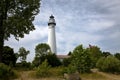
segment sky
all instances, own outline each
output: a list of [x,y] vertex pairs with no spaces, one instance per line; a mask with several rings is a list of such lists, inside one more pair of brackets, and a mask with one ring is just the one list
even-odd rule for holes
[[81,44],[83,44],[84,47],[88,47],[90,45],[89,44],[98,46],[103,51],[110,52],[113,54],[117,52],[120,52],[120,0],[42,0],[39,14],[35,17],[34,23],[36,30],[32,31],[29,35],[25,35],[25,37],[20,39],[19,41],[16,41],[13,36],[7,41],[5,41],[5,45],[7,45],[15,49],[13,50],[16,52],[18,51],[20,47],[24,47],[28,50],[30,50],[30,54],[29,54],[27,59],[28,61],[32,61],[34,57],[35,53],[35,46],[40,43],[47,43],[48,39],[48,23],[49,17],[52,13],[54,15],[56,22],[56,34],[57,50],[57,54],[59,54],[66,55],[69,51],[73,51],[73,49],[77,46]]

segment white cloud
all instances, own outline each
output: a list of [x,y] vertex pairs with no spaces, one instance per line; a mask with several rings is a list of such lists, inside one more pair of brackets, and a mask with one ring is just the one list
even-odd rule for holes
[[47,26],[43,26],[35,25],[36,28],[37,29],[31,32],[30,33],[29,35],[25,35],[25,37],[24,38],[20,38],[20,40],[19,41],[15,40],[13,36],[8,40],[10,41],[5,41],[5,45],[9,45],[10,47],[14,48],[15,52],[18,52],[18,49],[21,47],[25,47],[28,51],[29,49],[31,54],[29,54],[28,59],[28,61],[32,61],[33,59],[34,54],[35,56],[34,52],[35,46],[40,43],[44,42],[44,40],[43,39],[47,37],[48,31],[47,30]]
[[87,24],[89,28],[88,27],[88,32],[91,31],[95,32],[98,31],[107,29],[112,27],[116,24],[112,21],[107,20],[107,21],[104,20],[100,21],[94,20],[92,21],[91,22]]
[[[40,14],[37,15],[35,19],[34,23],[36,27],[36,30],[35,30],[28,35],[25,35],[25,38],[21,39],[18,43],[12,36],[8,41],[5,42],[6,45],[10,45],[16,49],[14,50],[18,50],[18,48],[22,46],[30,50],[31,50],[32,53],[29,58],[33,56],[32,55],[34,55],[34,49],[37,44],[43,42],[47,42],[47,33],[48,35],[47,28],[47,23],[50,15],[52,14],[55,16],[56,24],[57,22],[56,29],[56,36],[57,40],[58,54],[67,54],[68,52],[73,50],[73,48],[80,44],[82,44],[86,46],[88,46],[88,44],[101,45],[98,47],[100,47],[104,50],[113,51],[117,49],[114,49],[120,47],[120,45],[118,44],[119,42],[119,37],[120,35],[119,30],[120,22],[119,24],[120,19],[120,15],[119,17],[120,11],[120,1],[118,0],[91,0],[93,1],[89,0],[59,0],[61,1],[53,0],[43,0],[42,3],[40,10]],[[113,40],[115,45],[110,44]],[[109,48],[111,47],[115,48],[113,49]]]

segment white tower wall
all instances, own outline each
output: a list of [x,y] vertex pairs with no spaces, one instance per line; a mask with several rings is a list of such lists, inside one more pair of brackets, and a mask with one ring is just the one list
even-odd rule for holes
[[48,23],[48,43],[51,49],[51,52],[56,54],[57,53],[56,46],[56,41],[55,28],[56,22],[55,24],[54,16],[51,15]]

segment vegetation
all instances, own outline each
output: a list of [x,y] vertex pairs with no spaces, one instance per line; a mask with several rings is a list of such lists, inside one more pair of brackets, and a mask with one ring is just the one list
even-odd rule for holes
[[[120,71],[120,67],[119,69],[120,64],[119,55],[118,53],[114,55],[108,52],[102,52],[98,54],[91,52],[98,52],[101,50],[97,48],[93,48],[91,51],[90,48],[85,48],[81,45],[79,45],[71,52],[70,53],[69,58],[63,60],[63,61],[62,65],[59,59],[58,59],[56,55],[51,53],[50,50],[49,46],[46,44],[42,44],[42,47],[35,49],[38,50],[38,51],[35,57],[36,59],[37,57],[36,62],[38,62],[38,66],[35,66],[35,63],[26,62],[27,54],[30,52],[27,50],[25,50],[25,48],[20,51],[19,52],[18,56],[22,54],[21,59],[22,63],[17,63],[13,69],[3,64],[0,64],[0,79],[6,80],[16,77],[16,73],[12,70],[15,69],[16,69],[21,76],[22,78],[27,80],[30,78],[35,79],[36,77],[44,80],[44,79],[49,80],[54,80],[53,78],[60,80],[63,79],[63,74],[66,73],[69,75],[76,74],[77,71],[80,72],[80,77],[82,80],[86,80],[88,78],[92,80],[109,80],[110,78],[109,79],[105,77],[107,74],[100,72],[93,72],[89,73],[93,67],[94,62],[93,61],[95,57],[99,58],[96,63],[97,68],[101,71],[112,73],[119,73]],[[14,53],[13,49],[9,47],[6,47],[5,49],[6,53],[10,55]],[[4,57],[9,59],[9,57],[6,56]],[[43,63],[39,63],[40,60]],[[7,76],[8,77],[3,77],[3,76]],[[26,78],[26,77],[30,77],[27,79]],[[93,49],[97,49],[98,50],[95,50]],[[41,53],[38,52],[40,51]],[[95,55],[90,55],[93,54]],[[5,60],[8,61],[10,60]],[[27,72],[28,70],[28,74]],[[17,57],[16,58],[17,60]],[[38,61],[37,60],[38,58]],[[5,74],[6,73],[8,74]],[[6,75],[3,75],[4,74]]]
[[87,49],[84,49],[82,45],[77,46],[75,49],[74,49],[72,54],[71,57],[72,61],[71,59],[71,65],[76,67],[77,71],[81,73],[87,72],[91,72],[90,71],[92,64],[91,65],[92,62],[90,56],[90,55]]
[[63,63],[62,61],[63,66],[67,67],[67,65],[68,67],[71,62],[71,57],[63,59]]
[[36,72],[36,76],[39,77],[48,77],[50,75],[49,68],[50,70],[50,65],[49,67],[48,63],[46,59],[40,66],[39,65]]
[[49,55],[50,49],[49,45],[48,45],[45,43],[40,43],[42,44],[38,44],[35,49],[35,56],[33,62],[32,62],[34,66],[39,66],[45,59],[45,57],[48,53]]
[[116,58],[120,60],[120,53],[115,53],[114,55]]
[[47,56],[44,58],[48,60],[48,64],[52,66],[52,67],[56,67],[61,65],[62,64],[58,58],[57,58],[56,54],[51,54],[53,53],[46,55]]
[[108,57],[106,56],[112,55],[110,52],[103,52],[102,55],[104,57]]
[[33,61],[33,65],[37,67],[38,66],[45,60],[47,59],[49,65],[52,65],[50,66],[55,67],[61,65],[61,62],[60,61],[55,54],[51,53],[51,51],[49,45],[45,43],[40,43],[42,44],[38,44],[35,49],[35,57]]
[[8,65],[12,66],[10,67],[15,66],[17,59],[16,55],[13,50],[13,48],[11,48],[8,46],[4,46],[3,50],[4,54],[2,56],[2,62],[7,65]]
[[16,66],[14,68],[17,70],[27,71],[32,69],[33,67],[31,63],[29,62],[23,61],[25,62],[20,63],[16,63]]
[[19,57],[21,62],[25,62],[28,54],[30,53],[30,51],[25,49],[24,47],[21,47],[18,52],[18,57]]
[[[8,46],[4,46],[4,41],[8,39],[11,35],[15,37],[16,40],[19,40],[19,38],[23,38],[24,36],[24,34],[29,34],[29,32],[35,30],[33,23],[36,14],[37,15],[38,14],[41,0],[0,0],[0,80],[7,80],[12,79],[15,77],[17,77],[16,72],[15,73],[14,69],[17,69],[19,74],[24,75],[23,70],[21,70],[21,68],[24,68],[24,70],[33,70],[31,71],[35,72],[35,76],[38,77],[42,78],[45,77],[51,77],[49,76],[56,77],[60,77],[60,79],[63,79],[63,77],[62,77],[64,73],[69,73],[67,74],[75,73],[76,71],[80,72],[83,79],[84,80],[86,80],[86,78],[93,80],[98,80],[98,78],[100,78],[99,80],[106,80],[106,77],[104,77],[105,75],[109,76],[106,74],[101,72],[97,72],[89,73],[87,72],[90,72],[92,68],[96,68],[96,67],[101,71],[113,73],[120,73],[120,53],[117,53],[113,55],[109,52],[102,52],[98,46],[91,46],[90,44],[88,48],[84,48],[82,45],[78,45],[73,51],[68,54],[70,57],[66,59],[63,60],[63,63],[60,62],[60,61],[55,54],[51,53],[51,50],[49,46],[45,43],[38,44],[35,48],[35,56],[33,62],[34,63],[27,62],[26,60],[27,56],[30,52],[23,47],[20,48],[18,54],[15,54],[13,48],[12,48]],[[19,57],[21,62],[16,64],[16,62]],[[108,80],[113,79],[110,76]],[[54,78],[50,79],[53,80],[53,79]],[[28,80],[30,79],[25,79]]]
[[[84,48],[82,45],[78,45],[72,52],[69,52],[69,58],[64,59],[62,63],[60,61],[55,54],[51,53],[51,51],[49,45],[45,44],[46,43],[41,43],[36,46],[35,51],[36,52],[35,57],[33,63],[27,62],[26,61],[27,55],[29,54],[29,50],[27,50],[23,47],[20,48],[18,54],[15,54],[12,48],[11,48],[7,46],[4,47],[4,58],[3,56],[4,62],[5,64],[9,65],[9,67],[5,65],[4,64],[0,64],[0,79],[4,79],[3,80],[7,79],[11,79],[12,75],[13,77],[17,74],[12,70],[15,69],[21,72],[26,71],[30,72],[30,75],[32,75],[31,79],[36,77],[41,79],[45,79],[49,77],[51,78],[53,77],[57,79],[63,79],[63,74],[66,73],[69,75],[76,74],[77,71],[80,72],[82,80],[84,80],[85,76],[87,75],[93,80],[97,80],[100,75],[101,77],[101,73],[97,74],[98,73],[89,73],[93,67],[93,65],[95,65],[94,67],[96,67],[101,71],[112,73],[119,73],[120,71],[119,65],[120,67],[119,53],[117,53],[114,55],[113,55],[109,52],[102,52],[101,53],[100,48],[96,47],[98,46],[93,46],[88,48]],[[21,63],[14,64],[16,63],[17,58],[19,58],[20,56],[20,59]],[[100,80],[106,80],[106,79],[103,75]],[[1,76],[5,73],[9,73],[3,76],[7,76],[8,77],[3,77]],[[11,65],[15,64],[15,66],[14,68],[12,65],[13,69],[10,68]],[[97,77],[93,77],[93,75],[97,76]],[[21,73],[20,73],[21,75],[23,74]],[[28,73],[26,74],[29,75]],[[26,76],[28,77],[30,76]],[[96,61],[93,61],[94,60]],[[56,78],[57,77],[59,78]]]
[[16,78],[17,76],[15,72],[9,67],[6,65],[2,63],[0,63],[0,80],[9,80],[11,78]]
[[23,38],[24,36],[24,34],[29,34],[29,32],[35,30],[35,28],[32,22],[33,22],[33,21],[35,17],[35,15],[37,15],[39,11],[40,4],[40,0],[15,0],[17,1],[11,0],[0,0],[0,63],[2,60],[2,55],[4,54],[3,52],[4,40],[8,40],[8,39],[12,34],[18,41],[19,37]]
[[99,47],[95,46],[89,45],[89,48],[87,48],[88,52],[90,55],[90,57],[92,61],[92,68],[95,68],[96,67],[96,63],[101,56],[102,58],[102,53]]
[[104,57],[100,58],[97,63],[98,64],[96,64],[98,68],[102,71],[114,73],[119,73],[120,71],[120,61],[116,58],[113,56],[107,56],[106,58]]

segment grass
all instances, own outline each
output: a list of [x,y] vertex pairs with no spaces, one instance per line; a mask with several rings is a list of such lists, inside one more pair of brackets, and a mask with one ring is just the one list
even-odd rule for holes
[[80,76],[82,79],[83,80],[104,80],[108,79],[104,76],[100,74],[96,73],[83,73],[85,74],[80,74]]
[[[62,67],[58,67],[56,68],[52,68],[51,67],[50,72],[49,76],[50,75],[49,77],[41,78],[39,77],[38,79],[35,75],[35,71],[31,70],[33,71],[19,71],[19,72],[21,76],[20,75],[19,79],[14,79],[17,80],[64,80],[62,72]],[[83,80],[120,80],[120,75],[118,75],[107,73],[96,71],[98,72],[88,73],[80,74],[80,76],[82,79]]]

